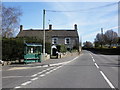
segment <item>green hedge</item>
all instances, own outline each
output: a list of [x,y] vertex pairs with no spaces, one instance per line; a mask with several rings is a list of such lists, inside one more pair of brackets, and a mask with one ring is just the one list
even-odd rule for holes
[[120,55],[120,48],[83,48],[83,49],[91,51],[94,53],[96,53],[108,55]]
[[[6,61],[9,60],[14,60],[19,59],[17,60],[21,59],[25,58],[23,57],[24,53],[24,42],[29,43],[38,43],[42,44],[42,40],[34,38],[30,38],[26,37],[27,38],[3,38],[2,41],[2,60]],[[46,52],[49,53],[50,53],[51,44],[50,43],[46,43]]]
[[8,38],[10,39],[6,38],[3,38],[2,41],[2,59],[5,61],[9,60],[13,60],[23,58],[24,48],[24,44],[23,39],[13,38]]

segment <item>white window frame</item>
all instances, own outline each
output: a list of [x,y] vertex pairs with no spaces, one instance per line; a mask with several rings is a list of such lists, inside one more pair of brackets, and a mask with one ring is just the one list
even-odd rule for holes
[[[58,38],[54,37],[53,39],[52,37],[52,44],[57,44],[58,44]],[[55,43],[55,39],[56,39],[56,43]]]
[[[71,43],[71,39],[69,38],[65,38],[65,44],[70,44]],[[67,43],[67,39],[69,39],[69,43]]]

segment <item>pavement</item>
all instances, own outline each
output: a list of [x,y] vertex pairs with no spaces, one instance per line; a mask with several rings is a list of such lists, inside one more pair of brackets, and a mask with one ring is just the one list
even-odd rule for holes
[[[27,69],[30,67],[37,67],[35,66],[41,67],[45,67],[49,66],[60,65],[67,62],[71,60],[77,56],[78,56],[77,52],[76,54],[72,54],[68,56],[70,57],[65,57],[57,59],[50,59],[39,62],[34,62],[26,64],[14,64],[3,66],[2,67],[2,71],[9,70],[11,70],[14,69],[12,70],[17,69]],[[27,68],[27,67],[28,67],[28,68]]]

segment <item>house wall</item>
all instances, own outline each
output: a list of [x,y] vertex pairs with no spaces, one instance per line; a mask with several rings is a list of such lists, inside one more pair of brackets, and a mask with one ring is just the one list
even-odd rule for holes
[[[57,37],[58,39],[58,43],[56,44],[61,45],[66,45],[67,46],[65,47],[72,48],[75,46],[78,47],[79,43],[79,38],[75,37]],[[70,38],[70,44],[67,45],[68,44],[65,44],[65,38]],[[51,40],[47,40],[50,41],[52,44],[52,37]]]

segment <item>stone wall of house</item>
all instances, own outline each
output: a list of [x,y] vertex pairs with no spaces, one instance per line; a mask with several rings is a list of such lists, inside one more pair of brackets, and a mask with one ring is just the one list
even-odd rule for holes
[[[57,44],[60,45],[65,45],[65,38],[70,38],[70,44],[65,46],[68,47],[73,48],[74,46],[78,46],[79,44],[79,38],[73,37],[58,37],[57,36],[58,40]],[[50,38],[51,40],[52,43],[52,38]],[[50,40],[49,39],[49,41],[50,41]]]

